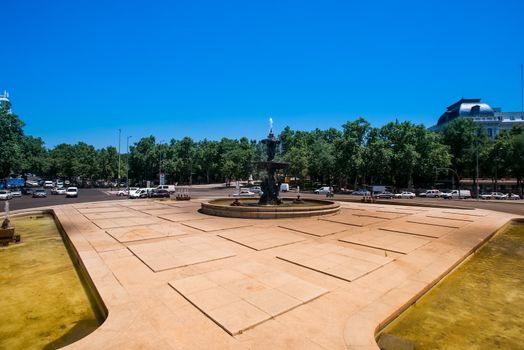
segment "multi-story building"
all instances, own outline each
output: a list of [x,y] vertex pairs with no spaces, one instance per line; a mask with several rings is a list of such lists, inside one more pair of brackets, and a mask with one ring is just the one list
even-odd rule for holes
[[509,130],[517,123],[524,123],[524,112],[502,112],[500,108],[493,108],[486,103],[482,103],[480,99],[465,99],[463,98],[446,108],[448,109],[440,116],[436,125],[431,127],[430,130],[435,131],[440,131],[443,127],[456,118],[471,118],[474,122],[482,127],[490,138],[494,138],[503,130]]

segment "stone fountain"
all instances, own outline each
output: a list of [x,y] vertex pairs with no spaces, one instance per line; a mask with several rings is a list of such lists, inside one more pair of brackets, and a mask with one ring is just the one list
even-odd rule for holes
[[273,131],[272,119],[270,119],[270,128],[268,137],[261,141],[266,147],[267,160],[256,163],[258,169],[265,173],[261,185],[262,195],[258,200],[255,198],[238,198],[234,199],[226,198],[210,200],[201,204],[200,212],[210,215],[241,218],[271,219],[282,218],[304,217],[334,214],[340,212],[340,204],[334,201],[311,199],[301,199],[300,194],[295,198],[281,198],[279,182],[277,178],[277,170],[284,169],[288,167],[291,163],[275,161],[276,147],[280,144],[280,140],[274,136]]
[[280,140],[275,137],[273,133],[273,123],[271,118],[269,119],[270,129],[267,138],[260,141],[265,145],[266,145],[267,161],[257,163],[258,169],[266,172],[266,175],[263,180],[261,186],[262,194],[259,201],[259,205],[281,205],[282,201],[279,196],[280,188],[280,184],[276,176],[276,171],[280,169],[286,169],[290,164],[286,162],[278,162],[274,160],[276,152],[276,147],[280,144]]

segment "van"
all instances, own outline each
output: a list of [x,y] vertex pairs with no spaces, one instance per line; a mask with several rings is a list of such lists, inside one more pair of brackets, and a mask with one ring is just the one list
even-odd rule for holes
[[280,186],[280,191],[283,192],[288,192],[289,190],[289,184],[287,183],[282,183]]
[[171,193],[175,193],[175,185],[160,185],[155,188],[158,190],[166,190]]
[[[459,190],[453,190],[450,192],[444,193],[442,194],[442,198],[449,199],[459,199]],[[460,190],[460,198],[463,199],[467,199],[471,198],[471,194],[470,190]]]

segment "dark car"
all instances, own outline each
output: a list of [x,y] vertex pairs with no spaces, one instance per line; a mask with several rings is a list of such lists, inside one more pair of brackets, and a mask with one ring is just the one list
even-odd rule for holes
[[381,199],[391,199],[395,197],[395,195],[393,193],[386,191],[383,192],[378,194],[374,197]]
[[46,190],[42,189],[37,189],[33,191],[33,193],[32,197],[35,198],[42,198],[47,197],[47,193]]
[[22,194],[25,195],[32,195],[33,193],[33,189],[29,188],[22,188]]
[[170,194],[168,190],[158,189],[160,190],[153,190],[150,195],[150,198],[170,198]]

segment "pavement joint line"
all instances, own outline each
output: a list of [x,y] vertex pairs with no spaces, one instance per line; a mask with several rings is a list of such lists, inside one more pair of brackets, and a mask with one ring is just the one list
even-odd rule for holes
[[329,236],[345,231],[345,229],[338,231],[326,234],[327,235],[316,235],[308,232],[302,231],[298,229],[288,227],[280,225],[277,225],[277,227],[278,227],[296,232],[297,232],[320,238]]
[[[390,263],[392,262],[388,262],[383,265],[378,266],[371,270],[366,272],[359,276],[353,279],[348,279],[322,270],[305,265],[300,263],[280,256],[275,257],[279,259],[295,265],[304,268],[335,278],[342,280],[346,282],[350,283],[373,272]],[[359,258],[354,258],[357,259]],[[358,259],[361,260],[363,259]]]
[[466,222],[474,222],[476,221],[472,219],[468,219],[454,218],[446,217],[434,215],[426,215],[426,217],[433,218],[449,220],[459,221]]
[[452,214],[461,215],[477,217],[485,217],[488,215],[486,214],[476,214],[464,213],[460,213],[449,211],[443,211],[443,213]]
[[379,247],[366,244],[362,243],[358,243],[349,241],[344,241],[346,240],[339,239],[339,241],[347,244],[351,244],[359,246],[362,246],[379,250],[386,251],[387,251],[404,255],[407,255],[407,253],[399,251],[393,250],[394,249],[379,248]]
[[456,229],[460,229],[460,227],[458,226],[454,226],[442,224],[430,223],[417,221],[407,220],[407,222],[412,223],[420,224],[424,225],[433,226],[443,227]]
[[361,224],[349,223],[340,221],[332,220],[321,218],[320,220],[332,222],[343,224],[350,226],[359,227],[363,227],[365,226]]
[[182,268],[190,266],[197,265],[209,262],[226,259],[229,258],[236,256],[236,254],[234,254],[227,256],[212,259],[189,264],[181,265],[173,267],[161,269],[159,270],[155,270],[136,254],[131,250],[129,246],[125,247],[135,256],[145,265],[155,273]]
[[398,233],[415,236],[421,237],[438,239],[441,236],[428,235],[410,232],[402,231],[399,229],[377,228],[380,230]]

